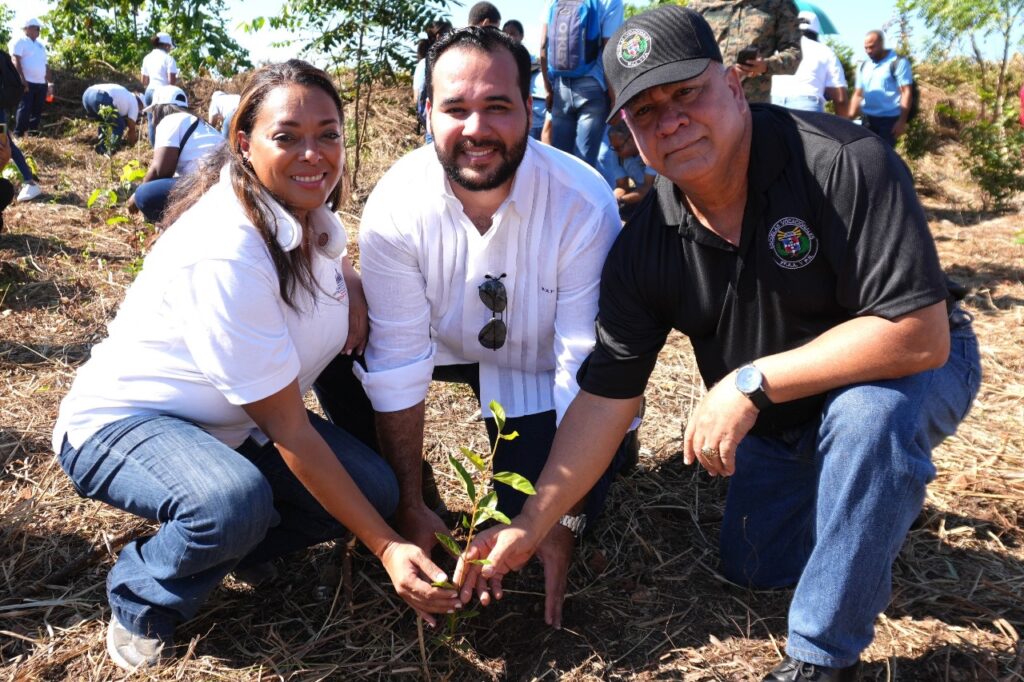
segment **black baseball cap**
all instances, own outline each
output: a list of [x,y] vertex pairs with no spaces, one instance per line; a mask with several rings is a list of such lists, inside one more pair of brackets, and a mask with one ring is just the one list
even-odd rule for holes
[[616,32],[608,42],[603,53],[603,64],[606,79],[615,99],[608,119],[609,122],[628,101],[647,88],[693,78],[704,72],[711,61],[722,62],[722,57],[711,28],[702,16],[690,9],[674,5],[664,5],[631,17]]

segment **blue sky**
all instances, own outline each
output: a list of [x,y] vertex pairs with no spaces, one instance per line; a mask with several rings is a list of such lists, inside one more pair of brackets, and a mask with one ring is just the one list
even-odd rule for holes
[[[868,31],[880,27],[894,17],[895,0],[815,0],[815,4],[827,14],[840,32],[837,38],[853,48],[858,58],[862,53],[863,36]],[[273,50],[268,44],[281,38],[266,32],[254,36],[242,33],[237,27],[241,22],[248,21],[255,17],[275,14],[282,5],[282,0],[228,0],[228,25],[239,42],[249,49],[257,61],[291,56],[295,50]],[[520,20],[526,28],[528,46],[535,51],[545,0],[492,0],[502,12],[504,19],[514,18]],[[16,8],[18,23],[28,17],[45,13],[50,3],[45,0],[0,0],[9,6]],[[453,7],[453,20],[456,25],[465,24],[469,8],[475,0],[464,0],[462,7]],[[915,37],[914,43],[916,48],[923,35]],[[896,37],[892,35],[889,42],[894,43]]]

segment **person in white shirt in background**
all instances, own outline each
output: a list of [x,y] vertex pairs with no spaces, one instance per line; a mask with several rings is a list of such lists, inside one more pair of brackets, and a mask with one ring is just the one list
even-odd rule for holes
[[797,110],[823,112],[826,100],[834,103],[836,115],[844,116],[849,99],[847,82],[841,62],[831,48],[819,41],[821,30],[820,21],[814,12],[804,10],[799,13],[800,28],[803,33],[801,40],[802,59],[794,75],[776,75],[772,77],[771,100],[774,104]]
[[[47,93],[52,82],[45,47],[39,40],[41,22],[36,18],[29,18],[23,26],[24,36],[11,41],[10,48],[11,57],[22,83],[24,94],[17,110],[14,129],[9,131],[8,141],[12,157],[22,176],[23,183],[16,201],[25,202],[37,198],[42,192],[35,175],[17,144],[16,136],[23,136],[30,130],[38,131],[41,123],[42,111]],[[7,111],[0,111],[0,123],[7,123]]]
[[[114,153],[122,141],[133,146],[138,140],[137,122],[144,106],[142,95],[133,93],[123,86],[116,84],[95,84],[85,89],[82,99],[83,107],[90,118],[100,122],[96,150],[99,154]],[[110,116],[104,116],[100,111],[105,105],[115,109]]]
[[[425,401],[431,378],[469,384],[478,397],[492,445],[498,430],[488,403],[496,399],[508,416],[505,432],[518,431],[519,437],[498,446],[494,471],[513,471],[533,481],[543,468],[561,414],[577,393],[576,371],[595,343],[594,326],[601,267],[621,227],[615,199],[602,177],[578,158],[528,138],[530,63],[528,51],[497,28],[469,26],[446,34],[431,48],[426,69],[427,111],[435,141],[401,158],[377,184],[367,202],[360,227],[360,260],[372,328],[364,364],[354,366],[362,387],[345,365],[330,365],[317,381],[317,393],[328,417],[367,394],[375,411],[380,449],[399,477],[400,502],[395,519],[402,535],[427,551],[436,543],[434,532],[448,532],[438,515],[425,503],[422,483]],[[584,530],[584,514],[597,515],[617,466],[616,462],[581,504],[552,531],[540,552],[545,567],[548,623],[559,626],[568,565],[573,557],[574,535]],[[498,509],[511,516],[521,508],[525,495],[497,482]],[[629,446],[622,446],[622,461],[629,457]]]
[[[145,89],[144,98],[144,103],[148,108],[152,103],[153,95],[157,88],[164,86],[178,84],[178,68],[175,58],[169,54],[174,46],[171,36],[164,32],[159,32],[149,40],[153,48],[142,61],[141,78],[142,84]],[[149,143],[154,144],[155,124],[150,115],[149,120]]]
[[215,128],[221,131],[223,136],[227,137],[231,122],[233,116],[238,107],[240,100],[240,94],[232,94],[217,90],[212,94],[209,109],[209,122]]
[[198,117],[188,112],[188,98],[184,91],[176,86],[163,86],[155,91],[151,105],[146,108],[153,119],[156,130],[153,159],[142,182],[128,201],[127,206],[130,212],[141,211],[149,222],[160,223],[171,191],[179,178],[194,171],[202,158],[214,151],[225,142],[220,132]]

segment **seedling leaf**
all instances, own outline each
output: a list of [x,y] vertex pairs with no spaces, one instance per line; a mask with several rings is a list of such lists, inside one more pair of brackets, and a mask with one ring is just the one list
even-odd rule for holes
[[443,581],[435,581],[431,583],[431,586],[439,588],[446,589],[456,590],[459,588],[447,579]]
[[481,509],[496,509],[498,501],[496,492],[492,490],[485,495],[481,500],[479,505]]
[[98,200],[105,190],[97,188],[92,192],[87,200],[87,208],[92,208],[93,206]]
[[106,222],[107,225],[115,225],[124,223],[129,222],[128,218],[119,215],[109,218]]
[[518,491],[528,495],[535,495],[536,492],[532,484],[525,477],[513,472],[499,472],[494,475],[495,480],[506,484]]
[[435,536],[441,544],[453,557],[457,558],[461,557],[462,549],[459,545],[453,538],[446,534],[437,532]]
[[518,431],[514,431],[507,434],[499,434],[499,437],[505,440],[510,441],[515,439],[519,437]]
[[478,565],[483,566],[491,565],[492,563],[489,559],[477,559],[475,560],[470,560],[469,563]]
[[476,501],[476,495],[475,486],[472,478],[461,462],[449,454],[448,459],[450,463],[462,481],[467,494],[470,500]]
[[494,415],[499,434],[503,429],[505,424],[506,418],[505,412],[503,408],[496,400],[492,400],[489,404],[490,409]]
[[460,450],[463,454],[473,465],[478,471],[483,472],[486,470],[486,463],[483,456],[468,448],[464,447],[460,447]]

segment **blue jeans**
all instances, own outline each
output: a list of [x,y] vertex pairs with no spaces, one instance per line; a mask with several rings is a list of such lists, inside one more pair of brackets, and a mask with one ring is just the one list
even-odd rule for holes
[[[100,109],[104,106],[114,107],[114,101],[108,93],[97,90],[87,90],[83,95],[83,106],[88,116],[93,119],[100,122],[98,129],[98,143],[95,148],[97,152],[102,153],[113,152],[120,143],[125,127],[125,119],[115,109],[114,113],[105,118],[100,115]],[[104,126],[110,126],[112,139],[106,141],[104,131]],[[106,142],[110,142],[113,148],[108,150]]]
[[47,91],[47,83],[28,83],[29,90],[23,94],[16,113],[15,134],[20,136],[29,131],[39,131],[42,113]]
[[177,182],[177,178],[162,178],[142,183],[136,190],[134,195],[136,204],[147,220],[153,223],[160,222],[167,204],[169,194]]
[[893,133],[893,129],[900,117],[897,116],[886,117],[863,115],[863,125],[883,139],[889,146],[894,148],[896,144],[896,139]]
[[556,77],[552,79],[553,99],[551,114],[552,118],[552,145],[560,150],[574,154],[596,169],[599,151],[606,127],[605,121],[610,111],[608,95],[597,79],[589,76],[575,78]]
[[[261,448],[250,439],[234,451],[196,425],[174,417],[145,415],[122,419],[103,428],[76,449],[65,440],[59,461],[80,494],[162,524],[155,534],[126,544],[107,578],[107,595],[113,614],[130,632],[170,640],[177,625],[193,617],[222,578],[235,568],[254,565],[301,548],[342,536],[346,530],[328,514],[290,471],[271,442]],[[366,497],[382,516],[390,516],[397,505],[398,493],[396,478],[382,458],[340,429],[310,413],[310,420]]]
[[834,667],[851,666],[873,639],[875,620],[890,600],[892,565],[910,527],[922,507],[927,483],[935,476],[930,450],[953,432],[966,415],[979,388],[981,375],[978,345],[969,323],[953,331],[950,357],[944,367],[899,379],[852,385],[829,392],[819,420],[775,438],[746,436],[737,450],[736,473],[730,481],[721,533],[722,572],[733,582],[763,589],[797,584],[789,612],[788,655],[805,662]]
[[[8,135],[8,141],[12,160],[22,176],[24,182],[29,182],[37,180],[28,164],[24,155],[13,139]],[[0,107],[0,123],[7,123],[7,112]]]
[[784,107],[789,109],[812,112],[824,112],[824,102],[821,98],[814,96],[800,95],[802,96],[772,96],[771,100],[773,104]]
[[[146,112],[148,127],[148,132],[149,142],[152,147],[155,143],[155,126],[152,111]],[[143,97],[144,107],[148,107],[152,104],[155,88],[151,86],[146,89]]]

